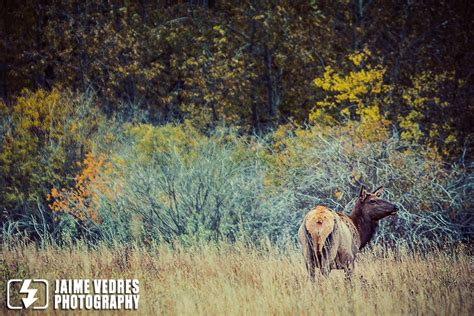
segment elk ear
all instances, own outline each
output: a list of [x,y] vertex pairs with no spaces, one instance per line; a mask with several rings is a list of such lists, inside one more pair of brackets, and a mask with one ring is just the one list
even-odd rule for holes
[[372,193],[378,197],[380,197],[383,191],[383,186],[381,186],[377,188],[377,189]]
[[360,201],[363,202],[366,198],[368,194],[366,190],[365,186],[362,185],[360,190],[359,197]]

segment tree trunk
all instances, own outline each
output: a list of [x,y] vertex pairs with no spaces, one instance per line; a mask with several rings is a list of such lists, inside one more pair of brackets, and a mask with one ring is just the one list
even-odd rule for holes
[[274,123],[277,118],[280,102],[281,102],[276,80],[275,75],[273,71],[273,53],[272,49],[269,49],[265,44],[264,53],[265,73],[267,92],[267,102],[269,114],[269,118],[270,122]]

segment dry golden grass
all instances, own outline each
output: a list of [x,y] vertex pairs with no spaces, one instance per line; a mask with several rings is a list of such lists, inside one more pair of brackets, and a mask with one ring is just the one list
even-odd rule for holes
[[[11,249],[4,248],[1,255],[2,291],[1,295],[2,305],[5,310],[5,281],[11,278],[46,278],[50,280],[58,278],[138,278],[140,282],[139,314],[204,315],[338,315],[343,314],[378,315],[422,314],[427,315],[473,315],[473,257],[461,247],[451,251],[433,251],[426,254],[411,254],[405,251],[386,251],[379,248],[366,251],[357,260],[355,274],[350,282],[344,281],[342,272],[333,271],[328,279],[319,278],[315,285],[308,281],[301,254],[296,249],[288,249],[282,252],[270,247],[259,250],[242,246],[221,245],[189,248],[176,247],[174,250],[164,246],[148,247],[116,247],[111,249],[104,246],[94,250],[88,250],[84,247],[37,249],[33,246],[18,246]],[[47,314],[55,312],[51,308]]]

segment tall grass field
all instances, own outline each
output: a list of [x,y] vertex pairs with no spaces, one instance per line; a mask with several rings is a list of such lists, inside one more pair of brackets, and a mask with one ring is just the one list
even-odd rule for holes
[[[284,249],[277,249],[270,245],[255,247],[223,243],[218,245],[208,245],[188,247],[155,245],[149,246],[99,246],[94,249],[79,245],[66,248],[50,246],[39,248],[29,245],[21,245],[3,248],[1,256],[1,280],[16,278],[40,277],[52,280],[58,278],[137,278],[140,282],[140,299],[138,311],[132,312],[121,311],[120,315],[130,313],[148,315],[408,315],[472,315],[474,308],[473,277],[473,259],[464,245],[445,250],[433,250],[422,254],[401,248],[395,251],[376,246],[361,253],[356,263],[356,270],[351,280],[346,282],[341,271],[333,271],[328,278],[319,277],[314,284],[309,281],[299,249],[289,246]],[[49,309],[47,314],[61,314],[66,312]],[[16,313],[3,309],[2,314],[11,315]],[[5,293],[1,293],[1,300],[5,300]],[[5,292],[5,283],[0,288]],[[0,303],[5,309],[5,301]],[[81,313],[94,313],[89,310]]]

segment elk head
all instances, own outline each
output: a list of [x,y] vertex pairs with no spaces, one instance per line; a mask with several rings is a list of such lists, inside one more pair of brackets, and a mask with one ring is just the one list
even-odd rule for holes
[[398,210],[397,206],[387,201],[380,199],[383,189],[382,187],[377,188],[372,194],[362,186],[359,195],[359,199],[358,203],[362,214],[374,221],[377,221],[387,216],[396,214]]

